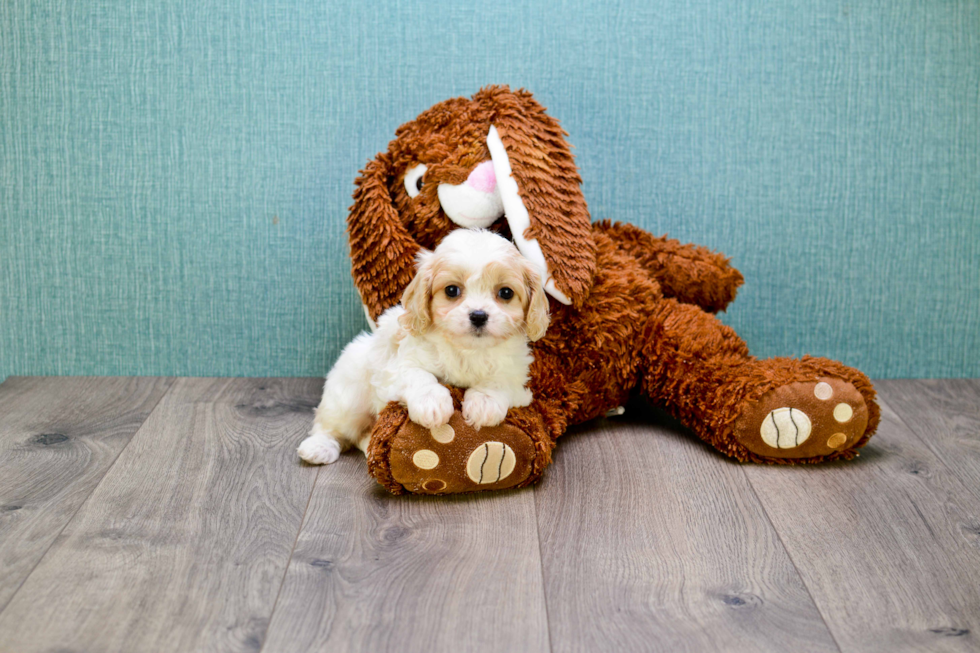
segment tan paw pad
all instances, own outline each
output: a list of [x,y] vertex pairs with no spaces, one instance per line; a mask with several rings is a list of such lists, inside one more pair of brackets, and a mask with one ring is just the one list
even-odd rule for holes
[[439,492],[445,489],[447,485],[446,482],[440,479],[431,479],[426,481],[422,485],[423,489],[430,492]]
[[415,452],[412,459],[416,467],[427,470],[435,468],[439,463],[439,456],[433,451],[427,449],[423,449]]
[[507,477],[513,472],[516,462],[516,457],[512,449],[504,443],[498,442],[486,442],[472,452],[468,460],[466,468],[467,474],[472,481],[479,484],[495,483]]
[[794,448],[802,444],[809,438],[812,428],[811,420],[803,411],[789,407],[782,407],[771,411],[761,425],[760,432],[763,441],[771,447],[782,449]]
[[447,423],[431,429],[431,434],[434,440],[440,443],[445,444],[452,442],[455,437],[455,431],[451,425]]
[[829,400],[833,395],[833,388],[828,382],[818,382],[814,388],[814,396],[822,401]]
[[839,449],[843,447],[847,440],[847,436],[843,433],[838,432],[831,436],[827,441],[827,446],[833,449]]

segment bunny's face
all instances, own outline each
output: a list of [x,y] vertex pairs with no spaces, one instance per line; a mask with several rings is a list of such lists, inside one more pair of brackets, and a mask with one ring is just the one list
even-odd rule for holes
[[[471,101],[458,99],[436,105],[396,131],[396,138],[389,146],[392,168],[388,186],[402,222],[424,247],[432,250],[450,230],[457,228],[486,228],[498,221],[504,213],[486,140],[491,124],[486,111],[476,111]],[[467,183],[472,178],[474,184]]]
[[548,294],[564,304],[581,305],[591,287],[595,266],[595,250],[588,211],[579,187],[581,182],[562,129],[526,91],[512,92],[505,87],[486,87],[470,99],[457,98],[441,102],[399,128],[387,152],[381,154],[362,172],[349,222],[378,220],[382,216],[394,217],[410,239],[421,247],[433,250],[451,230],[488,228],[512,239],[523,256],[538,270]]

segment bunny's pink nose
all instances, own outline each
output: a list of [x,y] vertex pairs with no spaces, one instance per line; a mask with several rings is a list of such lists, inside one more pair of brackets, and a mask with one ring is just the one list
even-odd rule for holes
[[492,161],[487,161],[477,166],[469,175],[466,184],[479,191],[489,193],[493,191],[496,186],[496,179]]

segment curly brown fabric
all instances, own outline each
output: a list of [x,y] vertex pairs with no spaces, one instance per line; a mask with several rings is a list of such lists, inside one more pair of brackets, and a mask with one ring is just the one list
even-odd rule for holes
[[395,481],[391,473],[390,460],[391,444],[401,427],[408,419],[407,409],[392,401],[380,414],[374,426],[367,451],[367,460],[369,473],[383,486],[394,494],[403,494],[405,490],[402,485]]
[[654,236],[630,224],[602,221],[597,224],[625,250],[630,253],[651,276],[659,282],[663,295],[683,303],[693,304],[711,313],[722,311],[734,300],[737,290],[743,282],[742,274],[730,265],[726,257],[700,246],[685,245],[676,240]]
[[[490,158],[485,137],[493,124],[504,143],[531,225],[527,237],[538,239],[556,286],[572,300],[569,306],[550,299],[552,321],[546,336],[535,343],[530,385],[535,397],[531,406],[510,411],[506,423],[521,429],[535,444],[530,476],[520,484],[534,483],[548,466],[555,441],[571,425],[598,417],[624,403],[634,389],[665,409],[719,451],[738,460],[773,463],[809,463],[852,458],[874,433],[880,417],[873,387],[864,374],[835,361],[814,357],[756,360],[736,333],[713,316],[732,301],[743,278],[723,255],[644,232],[635,226],[605,221],[592,224],[580,187],[581,182],[563,130],[527,92],[492,86],[469,98],[458,98],[439,103],[396,131],[396,139],[361,173],[348,222],[354,279],[372,318],[396,303],[412,276],[413,257],[419,247],[433,248],[456,225],[442,212],[437,195],[438,183],[461,184],[475,166]],[[754,415],[767,399],[793,391],[812,414],[809,444],[798,451],[820,451],[820,455],[795,455],[765,441],[764,416]],[[403,408],[391,404],[376,424],[369,450],[369,472],[393,493],[405,491],[390,473],[391,440],[408,419]],[[403,185],[405,171],[421,162],[427,165],[423,187],[418,196],[410,199]],[[840,402],[852,407],[846,414],[831,412]],[[509,236],[505,219],[491,227]],[[821,400],[831,383],[835,389],[834,399]]]

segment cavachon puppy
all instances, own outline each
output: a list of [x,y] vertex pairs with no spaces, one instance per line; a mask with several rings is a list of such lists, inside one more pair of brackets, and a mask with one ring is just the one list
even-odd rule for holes
[[[401,303],[381,314],[375,333],[360,335],[345,348],[327,378],[311,433],[298,449],[301,459],[319,465],[336,461],[341,451],[355,444],[365,452],[375,419],[388,402],[401,402],[414,422],[436,432],[448,432],[448,423],[454,412],[453,398],[443,383],[466,388],[461,409],[466,424],[475,430],[500,424],[510,408],[530,405],[532,394],[526,387],[532,357],[527,343],[543,336],[548,324],[548,304],[537,269],[505,238],[485,230],[457,230],[442,240],[433,253],[422,249],[418,255],[418,272],[403,294]],[[439,465],[438,455],[429,449],[413,452],[414,464],[426,469]],[[496,462],[501,472],[510,473],[515,460],[502,454]]]
[[450,387],[456,409],[446,425],[431,429],[394,401],[381,410],[367,445],[369,472],[391,492],[446,493],[524,486],[537,480],[549,463],[555,442],[567,427],[617,410],[634,391],[668,411],[720,452],[746,462],[807,463],[853,458],[872,435],[880,418],[874,390],[864,373],[837,362],[816,357],[756,359],[736,333],[713,315],[731,303],[743,278],[721,254],[652,235],[629,224],[591,221],[565,131],[527,91],[491,86],[470,97],[443,101],[397,129],[388,149],[369,162],[358,179],[348,220],[353,276],[369,318],[375,319],[397,303],[413,278],[415,255],[462,229],[487,228],[511,240],[539,274],[550,304],[551,324],[543,338],[534,342],[530,382],[533,400],[527,407],[512,407],[501,424],[476,430],[466,421],[463,387]]

